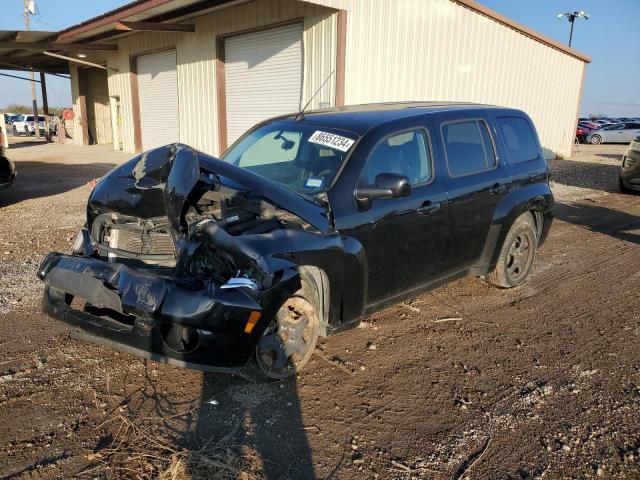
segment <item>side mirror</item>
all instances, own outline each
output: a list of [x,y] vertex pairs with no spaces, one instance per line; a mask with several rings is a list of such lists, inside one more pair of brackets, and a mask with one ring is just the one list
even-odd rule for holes
[[370,207],[371,200],[377,199],[408,197],[411,193],[411,184],[409,178],[403,175],[388,173],[381,173],[376,176],[374,185],[369,185],[357,188],[355,192],[355,198],[362,210]]

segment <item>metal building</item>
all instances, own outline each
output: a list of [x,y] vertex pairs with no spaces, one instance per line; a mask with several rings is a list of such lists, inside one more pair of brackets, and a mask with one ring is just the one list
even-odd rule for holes
[[[444,100],[476,102],[521,108],[534,118],[546,155],[571,155],[585,66],[591,59],[504,17],[471,0],[139,0],[58,33],[57,43],[80,45],[68,56],[103,67],[70,62],[74,107],[78,121],[76,142],[113,142],[115,147],[133,153],[177,140],[212,154],[220,154],[247,129],[264,118],[297,110],[309,100],[327,78],[331,77],[311,104],[311,108],[403,100]],[[105,50],[82,51],[81,45],[104,45]]]

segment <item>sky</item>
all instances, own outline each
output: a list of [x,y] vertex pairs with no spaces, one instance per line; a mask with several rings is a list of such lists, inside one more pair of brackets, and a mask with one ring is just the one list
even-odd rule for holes
[[[36,15],[30,16],[31,30],[58,31],[130,2],[130,0],[36,0]],[[0,109],[11,103],[15,103],[31,106],[31,87],[29,82],[0,76]],[[24,30],[23,14],[24,6],[24,0],[0,0],[0,30]],[[47,74],[46,79],[49,105],[53,107],[66,107],[71,105],[71,92],[69,80]],[[28,73],[0,70],[0,72],[23,77],[28,77]],[[36,88],[39,108],[42,104],[39,83]]]
[[[592,57],[592,63],[587,66],[582,98],[581,115],[604,114],[611,116],[640,116],[640,64],[638,60],[640,0],[479,0],[479,2],[500,13],[556,40],[567,43],[569,35],[569,24],[565,19],[557,20],[558,13],[583,10],[591,15],[590,20],[576,19],[572,47]],[[59,30],[129,2],[129,0],[37,0],[38,13],[31,17],[32,30]],[[31,104],[30,83],[0,76],[0,108],[10,103]],[[23,29],[23,0],[0,0],[2,11],[0,30]],[[69,81],[57,77],[47,76],[49,102],[51,106],[69,106],[71,101]]]

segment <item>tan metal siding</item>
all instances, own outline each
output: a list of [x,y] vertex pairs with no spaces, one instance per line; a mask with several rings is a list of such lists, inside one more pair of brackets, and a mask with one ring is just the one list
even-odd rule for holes
[[[177,52],[177,69],[180,101],[179,108],[180,134],[182,142],[209,153],[218,154],[218,126],[215,76],[216,36],[297,19],[304,19],[303,52],[304,63],[303,104],[335,68],[336,24],[336,12],[325,7],[291,0],[258,0],[253,2],[217,11],[191,20],[196,26],[196,33],[173,33],[145,32],[126,37],[118,41],[119,51],[109,54],[108,66],[117,69],[109,71],[109,85],[110,95],[120,97],[123,124],[122,139],[124,151],[134,152],[134,125],[131,107],[130,72],[130,56],[174,46]],[[318,106],[322,100],[333,106],[335,87],[333,80],[323,87],[322,95],[311,106]]]
[[527,112],[535,123],[547,156],[552,152],[569,157],[575,132],[576,109],[579,101],[583,62],[526,36],[493,20],[449,0],[368,0],[350,2],[348,6],[346,77],[345,95],[347,104],[403,100],[443,100],[476,102],[519,108]]

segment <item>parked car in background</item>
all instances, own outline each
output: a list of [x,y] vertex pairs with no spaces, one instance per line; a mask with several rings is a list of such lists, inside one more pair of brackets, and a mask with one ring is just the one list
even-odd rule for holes
[[588,128],[578,125],[576,129],[576,138],[577,138],[579,142],[581,142],[585,141],[586,137],[590,131]]
[[603,143],[627,143],[632,141],[636,136],[640,135],[640,123],[631,122],[627,123],[622,123],[607,125],[595,130],[592,130],[586,137],[587,142],[595,145]]
[[600,127],[600,125],[590,121],[580,121],[579,123],[578,121],[578,126],[591,130],[596,129]]
[[640,134],[631,141],[631,142],[622,160],[620,174],[620,188],[622,192],[640,192]]
[[12,161],[5,156],[4,139],[5,132],[0,127],[0,189],[6,188],[10,186],[13,182],[15,178],[16,174],[15,166]]
[[[23,115],[15,121],[12,126],[14,135],[34,135],[36,127],[33,115]],[[44,116],[38,116],[38,124],[41,135],[44,135],[46,126],[45,125],[45,120]]]
[[536,250],[545,240],[552,222],[553,196],[548,183],[548,168],[533,123],[525,113],[515,109],[456,103],[416,103],[358,106],[279,117],[261,123],[248,132],[219,159],[177,143],[149,151],[114,169],[99,181],[88,200],[87,224],[79,233],[71,255],[50,252],[37,271],[45,286],[43,305],[46,313],[75,327],[85,339],[102,343],[132,354],[209,371],[223,370],[245,373],[249,362],[257,376],[281,379],[295,374],[312,356],[318,337],[356,324],[360,317],[464,276],[485,276],[491,283],[508,289],[525,283],[531,272]]

